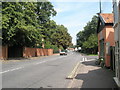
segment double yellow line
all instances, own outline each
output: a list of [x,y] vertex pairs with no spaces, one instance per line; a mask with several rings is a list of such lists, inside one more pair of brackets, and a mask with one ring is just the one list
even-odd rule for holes
[[67,79],[73,79],[75,75],[77,70],[80,63],[80,60],[76,65],[72,71],[66,78]]

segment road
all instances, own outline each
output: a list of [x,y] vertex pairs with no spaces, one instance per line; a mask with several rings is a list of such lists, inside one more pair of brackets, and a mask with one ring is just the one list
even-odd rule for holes
[[2,73],[2,88],[41,88],[39,87],[48,88],[64,88],[68,87],[68,83],[69,84],[71,80],[66,78],[71,72],[77,63],[81,61],[84,58],[79,53],[71,52],[67,54],[69,55],[64,56],[56,55],[45,57],[39,58],[28,60],[12,61],[4,63],[6,62],[3,62],[2,65],[2,72],[0,72],[1,75]]

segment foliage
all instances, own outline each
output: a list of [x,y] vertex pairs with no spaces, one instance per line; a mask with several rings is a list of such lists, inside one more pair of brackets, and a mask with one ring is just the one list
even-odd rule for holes
[[76,48],[78,46],[76,45],[72,45],[68,48]]
[[45,44],[45,48],[48,49],[53,49],[54,54],[55,53],[59,53],[59,47],[58,49],[57,45],[52,45],[48,40]]
[[7,45],[11,46],[15,45],[28,46],[35,46],[35,45],[40,39],[40,35],[38,34],[40,29],[38,29],[37,18],[36,18],[37,16],[35,12],[35,10],[36,8],[34,3],[30,2],[26,3],[27,2],[3,2],[2,5],[2,31],[3,45]]
[[[57,49],[58,48],[62,48],[60,49],[66,48],[71,45],[71,41],[72,39],[69,33],[68,32],[67,28],[62,25],[57,25],[55,21],[49,19],[51,18],[51,17],[56,15],[58,13],[54,10],[54,6],[50,2],[46,0],[48,2],[2,2],[2,44],[4,45],[13,46],[17,45],[31,47],[41,47],[42,43],[46,44],[45,45],[45,48],[53,48]],[[41,40],[44,39],[44,41]]]
[[50,20],[50,16],[55,16],[56,15],[56,11],[54,9],[52,4],[50,3],[52,2],[46,1],[44,2],[37,2],[36,7],[37,5],[36,13],[37,11],[37,16],[39,17],[37,17],[39,21],[39,24],[44,24]]
[[83,47],[86,48],[95,48],[93,47],[97,46],[98,42],[97,44],[98,39],[97,41],[97,36],[94,34],[92,34],[88,39],[88,40],[83,43]]
[[68,32],[67,28],[62,25],[57,25],[56,31],[52,34],[52,39],[53,43],[52,41],[53,44],[58,46],[60,48],[61,47],[62,48],[63,47],[65,49],[73,43],[71,43],[72,39],[72,38]]
[[83,31],[80,31],[77,35],[77,46],[78,46],[82,47],[82,51],[86,53],[97,53],[97,45],[98,47],[97,41],[98,43],[97,38],[96,32],[97,26],[97,16],[93,16],[92,20],[88,22],[86,26],[85,26]]

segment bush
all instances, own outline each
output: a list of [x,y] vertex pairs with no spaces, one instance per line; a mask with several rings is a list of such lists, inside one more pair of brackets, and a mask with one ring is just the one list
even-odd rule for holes
[[59,53],[59,48],[55,45],[53,45],[52,50],[53,48],[53,53]]
[[59,47],[58,49],[57,45],[53,45],[49,42],[45,42],[45,48],[48,49],[53,49],[53,53],[59,53]]

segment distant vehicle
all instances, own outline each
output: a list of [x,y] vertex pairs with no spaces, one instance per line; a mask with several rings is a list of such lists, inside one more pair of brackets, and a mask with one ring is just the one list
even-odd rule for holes
[[61,50],[60,55],[66,55],[68,54],[64,51],[62,51]]

